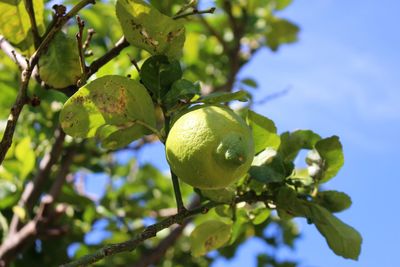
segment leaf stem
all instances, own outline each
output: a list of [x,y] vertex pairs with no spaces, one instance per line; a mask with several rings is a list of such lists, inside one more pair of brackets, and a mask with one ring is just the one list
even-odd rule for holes
[[[177,209],[178,213],[180,213],[186,211],[186,209],[183,203],[182,196],[181,192],[178,178],[176,174],[171,170],[171,175],[174,191],[176,201],[177,205]],[[178,222],[181,223],[183,222]]]
[[156,135],[160,140],[160,141],[164,143],[165,142],[165,138],[161,133],[161,132],[156,129],[157,128],[151,126],[145,122],[141,120],[135,120],[132,122],[140,125],[146,128]]
[[211,14],[213,14],[217,8],[213,7],[206,10],[199,10],[195,8],[190,12],[182,14],[179,14],[172,17],[172,19],[176,20],[179,19],[194,15],[210,13]]

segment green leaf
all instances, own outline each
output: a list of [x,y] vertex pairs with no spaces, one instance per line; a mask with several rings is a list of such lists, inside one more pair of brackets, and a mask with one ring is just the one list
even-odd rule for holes
[[249,110],[247,116],[247,122],[252,129],[253,134],[253,138],[255,145],[255,152],[256,154],[265,149],[268,148],[278,149],[281,141],[279,135],[277,134],[277,130],[275,125],[273,121],[253,111]]
[[350,197],[346,194],[343,192],[341,192],[329,190],[330,191],[325,191],[319,192],[315,200],[318,204],[329,210],[331,212],[339,212],[347,209],[351,206],[352,202]]
[[181,79],[173,83],[171,88],[168,92],[163,99],[163,102],[168,109],[174,106],[180,102],[187,103],[195,96],[200,94],[200,89],[198,84],[195,84],[187,80],[183,79]]
[[218,203],[222,203],[231,204],[235,197],[235,189],[231,187],[229,187],[225,188],[216,190],[201,190],[201,194],[206,198]]
[[257,82],[253,79],[249,78],[247,78],[240,81],[240,82],[245,85],[255,89],[255,88],[259,87],[258,86]]
[[191,252],[194,257],[202,256],[211,251],[219,248],[225,245],[229,241],[232,231],[232,225],[228,224],[215,220],[209,220],[197,226],[193,231],[190,236]]
[[81,71],[79,55],[75,39],[71,38],[62,32],[57,33],[45,52],[40,58],[39,63],[39,72],[41,79],[54,88],[64,88],[73,85],[75,85],[81,76]]
[[141,68],[140,73],[140,77],[142,82],[146,87],[152,94],[154,99],[157,100],[164,96],[170,88],[173,83],[178,80],[182,77],[182,71],[180,65],[178,61],[169,61],[167,57],[163,55],[157,55],[149,58],[144,62]]
[[202,97],[195,101],[195,103],[199,103],[216,104],[229,102],[235,100],[242,101],[240,102],[245,102],[249,100],[249,94],[245,91],[241,90],[233,93],[223,92],[216,92]]
[[[31,32],[31,26],[29,16],[25,8],[24,1],[18,0],[9,0],[7,1],[0,1],[0,8],[1,12],[0,19],[0,34],[4,36],[8,41],[23,51],[32,50],[29,52],[33,52],[32,46],[33,44],[33,38]],[[44,20],[44,0],[32,1],[35,13],[35,17],[37,24],[38,29],[40,34],[43,34],[45,29]]]
[[276,17],[272,17],[269,22],[269,30],[266,34],[266,43],[269,48],[273,51],[277,51],[280,45],[292,43],[297,41],[297,37],[299,30],[300,30],[298,26],[287,20],[278,18]]
[[20,163],[21,161],[20,174],[20,175],[19,179],[24,180],[30,172],[34,169],[36,157],[31,145],[31,141],[30,137],[25,137],[16,145],[15,152],[15,156]]
[[326,209],[320,206],[316,205],[311,205],[312,216],[312,220],[320,233],[324,236],[329,246],[334,252],[336,254],[345,258],[357,260],[360,254],[361,250],[362,238],[358,231],[352,227],[346,224],[333,215]]
[[17,187],[14,183],[8,181],[0,180],[0,200],[1,198],[0,205],[0,209],[4,209],[9,207],[17,202],[19,198],[19,194],[17,192],[18,188]]
[[325,238],[329,246],[334,252],[336,254],[345,258],[358,259],[361,249],[362,237],[355,229],[343,222],[333,215],[326,209],[314,203],[298,198],[296,193],[294,190],[287,187],[282,187],[278,192],[276,200],[277,206],[282,210],[288,214],[299,217],[306,217],[314,223],[318,230]]
[[276,5],[275,9],[278,10],[282,10],[286,8],[288,6],[294,1],[292,0],[275,0]]
[[122,76],[115,76],[112,75],[99,78],[81,88],[65,103],[60,115],[60,121],[63,128],[66,133],[74,137],[87,138],[95,136],[99,138],[105,148],[112,149],[122,147],[143,136],[143,135],[152,133],[149,127],[155,128],[155,113],[153,104],[149,95],[143,85],[138,82]]
[[286,132],[281,135],[281,143],[278,151],[283,157],[284,161],[293,161],[296,157],[301,149],[313,149],[315,145],[321,138],[319,135],[309,130],[298,130],[292,133]]
[[277,152],[271,149],[266,149],[254,158],[251,166],[249,171],[250,177],[260,182],[265,183],[270,183],[281,182],[285,180],[285,178],[291,174],[293,170],[293,164],[284,162],[280,156],[275,153]]
[[154,55],[159,54],[165,55],[172,59],[178,59],[182,56],[182,51],[185,39],[185,35],[184,20],[174,20],[171,18],[162,14],[155,8],[151,6],[144,1],[140,0],[118,0],[116,6],[117,17],[119,21],[125,36],[129,43],[137,47],[145,50]]
[[344,158],[342,146],[337,136],[331,136],[333,137],[326,138],[319,141],[315,144],[315,149],[308,155],[307,162],[310,165],[315,167],[315,170],[313,174],[314,179],[320,180],[321,183],[327,182],[336,175],[344,163]]
[[271,210],[265,207],[265,206],[262,202],[261,205],[260,205],[253,209],[249,211],[249,217],[254,225],[258,225],[266,221],[269,217],[271,213]]

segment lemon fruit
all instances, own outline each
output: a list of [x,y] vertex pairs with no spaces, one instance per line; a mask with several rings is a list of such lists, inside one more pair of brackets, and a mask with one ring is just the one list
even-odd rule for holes
[[183,181],[192,186],[202,189],[217,189],[224,188],[245,175],[249,169],[254,156],[254,147],[251,130],[242,118],[227,107],[208,105],[204,105],[195,108],[178,118],[170,130],[166,143],[166,155],[172,171]]

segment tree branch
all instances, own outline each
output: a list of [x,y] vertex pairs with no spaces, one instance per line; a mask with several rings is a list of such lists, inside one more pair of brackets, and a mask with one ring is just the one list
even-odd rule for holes
[[7,56],[11,59],[18,65],[20,69],[26,69],[27,67],[27,59],[19,53],[16,50],[5,38],[4,36],[0,35],[0,49],[4,51]]
[[26,0],[25,3],[25,7],[30,19],[32,35],[33,35],[34,45],[34,46],[36,50],[39,46],[41,42],[41,38],[38,30],[36,21],[35,16],[34,8],[33,5],[32,0]]
[[63,157],[62,165],[58,172],[55,180],[48,195],[44,196],[35,218],[30,221],[22,227],[19,231],[9,234],[0,247],[0,267],[5,267],[15,258],[17,254],[33,242],[41,230],[46,228],[49,224],[53,222],[54,213],[50,212],[50,208],[55,202],[59,194],[66,177],[68,175],[74,154],[74,150],[70,148]]
[[[169,217],[157,223],[147,227],[139,234],[132,239],[121,243],[111,244],[100,249],[96,252],[85,256],[77,260],[60,266],[61,267],[81,267],[90,265],[106,257],[120,253],[132,251],[136,249],[142,242],[155,236],[160,231],[196,215],[207,213],[212,208],[222,205],[222,203],[208,202],[200,207],[190,210],[186,210]],[[261,201],[273,200],[273,196],[265,193],[261,195],[257,195],[253,192],[249,192],[236,198],[235,203],[245,202],[250,203]]]
[[129,44],[126,39],[123,36],[115,45],[114,47],[102,56],[96,60],[92,62],[92,63],[88,68],[88,77],[89,77],[98,71],[99,69],[110,61],[117,56],[118,56],[121,51],[125,48],[129,46]]
[[[60,126],[55,132],[55,141],[50,152],[44,156],[39,165],[39,170],[34,179],[27,184],[26,185],[18,204],[19,206],[24,208],[28,212],[30,212],[37,201],[42,191],[43,186],[48,179],[50,174],[51,169],[57,162],[62,152],[65,136],[65,134],[62,130]],[[11,221],[9,234],[11,235],[16,232],[20,226],[20,221],[18,216],[15,213]]]
[[216,8],[214,7],[213,7],[206,10],[199,10],[196,8],[195,8],[190,12],[182,14],[179,14],[172,17],[172,19],[176,20],[179,19],[194,15],[210,13],[211,14],[215,12]]
[[[159,242],[158,246],[148,252],[143,256],[142,256],[140,260],[132,265],[132,267],[146,267],[158,263],[162,258],[170,247],[173,246],[178,239],[181,235],[186,226],[190,223],[191,219],[186,219],[183,223],[172,230],[168,236]],[[200,202],[200,198],[196,195],[196,196],[189,204],[188,209],[193,209],[199,206]],[[170,216],[174,214],[168,215]]]
[[52,40],[54,36],[70,18],[74,16],[83,8],[90,3],[94,4],[96,2],[93,0],[82,0],[68,12],[65,16],[57,17],[55,22],[35,52],[31,57],[27,66],[22,72],[20,80],[20,86],[18,94],[15,102],[12,107],[2,139],[0,143],[0,164],[2,164],[6,154],[12,143],[13,136],[15,131],[17,122],[20,114],[24,106],[28,101],[28,97],[27,92],[28,86],[33,70],[37,64],[40,57],[48,45]]

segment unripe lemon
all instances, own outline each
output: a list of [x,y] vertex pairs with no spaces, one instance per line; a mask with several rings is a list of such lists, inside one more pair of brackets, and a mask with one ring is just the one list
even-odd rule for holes
[[245,175],[249,169],[254,156],[254,148],[251,130],[247,125],[243,119],[227,107],[205,105],[196,108],[181,116],[173,125],[169,133],[166,143],[166,155],[172,171],[183,181],[192,186],[202,189],[216,189],[223,188],[229,185]]

